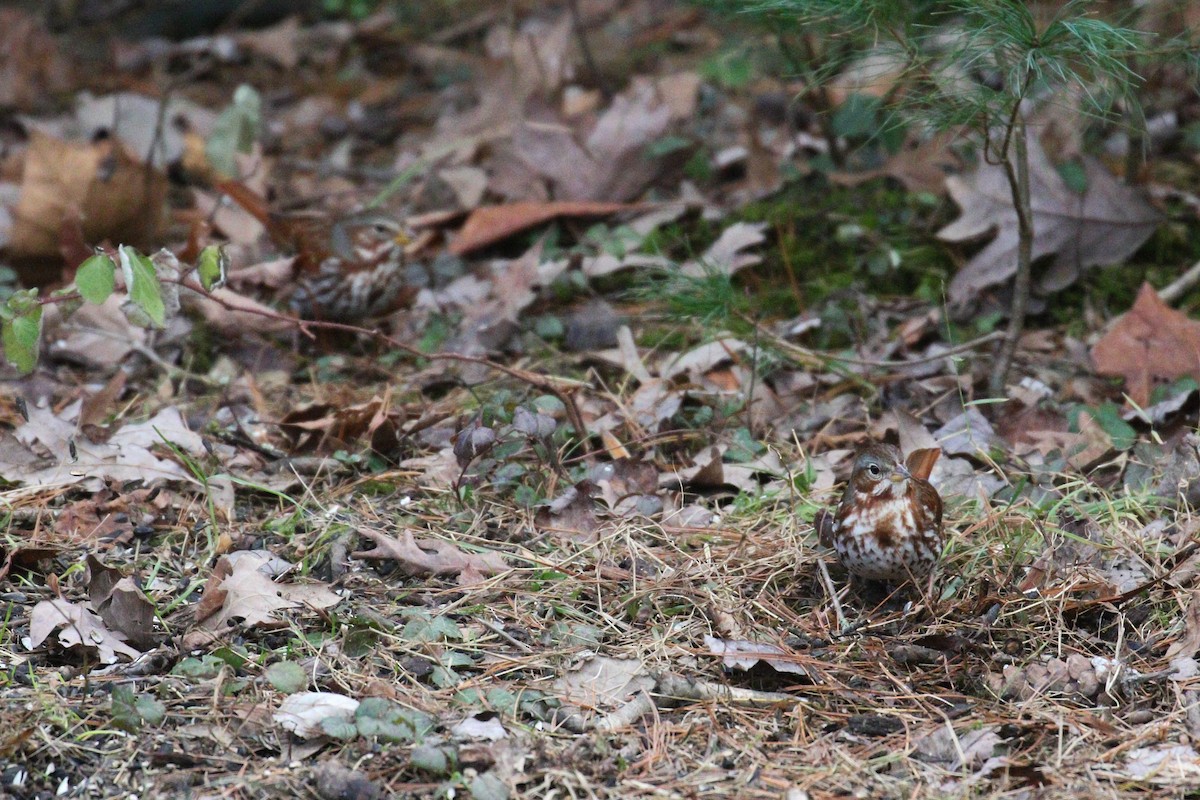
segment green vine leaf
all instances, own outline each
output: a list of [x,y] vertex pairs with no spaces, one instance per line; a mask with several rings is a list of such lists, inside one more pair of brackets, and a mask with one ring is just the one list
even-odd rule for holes
[[31,373],[37,364],[42,321],[42,306],[38,303],[36,289],[14,293],[0,309],[0,339],[3,343],[5,358],[23,374]]
[[159,281],[152,261],[132,247],[123,245],[118,248],[120,262],[130,300],[141,309],[155,326],[161,328],[165,326],[165,306]]
[[102,253],[97,253],[84,261],[77,269],[75,283],[80,295],[88,302],[99,305],[105,302],[114,291],[116,266],[111,257]]
[[223,248],[217,245],[209,245],[202,250],[197,261],[196,267],[201,285],[207,292],[225,283],[228,264],[228,259]]

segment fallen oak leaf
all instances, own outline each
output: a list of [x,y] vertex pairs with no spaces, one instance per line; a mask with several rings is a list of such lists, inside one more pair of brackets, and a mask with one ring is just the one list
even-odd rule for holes
[[410,530],[405,530],[399,540],[379,530],[361,529],[361,534],[374,542],[376,546],[372,549],[352,553],[353,558],[377,560],[395,560],[406,574],[413,575],[427,574],[436,575],[454,574],[468,577],[493,575],[505,571],[508,567],[500,553],[492,551],[481,553],[466,553],[450,542],[431,538],[417,539]]
[[280,611],[307,606],[320,609],[331,607],[342,601],[340,597],[323,584],[288,584],[275,582],[271,576],[288,564],[265,551],[241,551],[222,557],[216,566],[196,612],[197,628],[203,631],[216,632],[233,627],[239,619],[246,627],[277,628],[288,624],[277,615]]
[[33,132],[23,174],[21,197],[14,216],[14,224],[7,247],[11,254],[30,258],[57,256],[59,252],[59,236],[65,220],[81,219],[85,241],[96,242],[106,239],[137,243],[154,241],[165,220],[166,176],[157,170],[146,167],[114,141],[91,143],[68,142],[46,134]]
[[1133,305],[1102,337],[1092,349],[1092,359],[1098,375],[1123,377],[1126,382],[1126,392],[1134,403],[1143,407],[1149,404],[1151,388],[1155,380],[1171,381],[1184,376],[1200,377],[1200,323],[1167,305],[1149,283],[1144,283]]
[[[1123,185],[1095,161],[1084,158],[1088,189],[1083,195],[1071,191],[1035,138],[1031,138],[1028,148],[1031,204],[1033,215],[1034,238],[1032,259],[1054,256],[1051,266],[1041,275],[1036,289],[1044,294],[1071,285],[1085,267],[1120,263],[1140,247],[1159,225],[1162,215],[1144,200],[1138,191]],[[974,300],[982,289],[1009,280],[1017,270],[1018,222],[1004,165],[983,163],[973,174],[951,177],[945,181],[951,195],[962,211],[962,215],[937,233],[939,239],[953,243],[977,239],[995,230],[997,235],[954,276],[949,288],[950,301],[957,305]]]
[[57,629],[62,628],[57,637],[58,643],[66,650],[79,646],[96,650],[100,662],[106,664],[116,663],[119,654],[133,660],[141,656],[141,652],[128,645],[123,634],[108,629],[101,618],[84,604],[75,604],[62,598],[40,601],[32,610],[30,616],[30,648],[36,648]]

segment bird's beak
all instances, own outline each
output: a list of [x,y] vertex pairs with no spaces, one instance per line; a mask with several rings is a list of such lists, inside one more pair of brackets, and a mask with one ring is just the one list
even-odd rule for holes
[[396,234],[393,240],[395,244],[402,246],[408,245],[411,241],[411,237],[405,232],[401,231]]
[[905,464],[898,464],[891,473],[890,478],[892,482],[899,483],[911,478],[911,473]]

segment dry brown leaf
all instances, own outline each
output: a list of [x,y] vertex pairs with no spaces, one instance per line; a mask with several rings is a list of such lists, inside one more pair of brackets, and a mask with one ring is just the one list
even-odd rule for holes
[[652,463],[625,458],[599,465],[591,471],[591,476],[598,489],[599,496],[610,509],[617,509],[626,499],[647,495],[655,495],[658,490],[658,470]]
[[597,508],[592,496],[599,490],[592,482],[584,480],[567,489],[547,506],[539,509],[535,517],[535,524],[539,529],[562,535],[561,538],[585,544],[593,543],[599,540],[603,524],[597,515]]
[[[54,518],[52,529],[57,541],[66,544],[83,544],[94,546],[100,542],[107,544],[127,543],[133,539],[133,527],[141,520],[168,506],[172,502],[170,493],[146,488],[120,493],[108,487],[67,504]],[[153,498],[152,504],[147,503],[152,494]]]
[[74,604],[62,598],[40,601],[33,609],[30,615],[30,646],[36,648],[58,629],[58,643],[65,648],[82,647],[96,650],[100,662],[106,664],[115,663],[121,655],[133,660],[142,654],[126,643],[124,635],[106,627],[104,621],[91,610],[80,604]]
[[281,22],[271,27],[260,30],[243,33],[237,37],[239,43],[248,50],[275,62],[286,70],[292,70],[299,64],[301,51],[305,48],[300,44],[301,30],[300,19],[296,16],[289,16]]
[[926,448],[913,451],[907,456],[906,465],[914,477],[924,480],[928,480],[936,463],[942,452],[940,448]]
[[452,574],[469,577],[493,575],[505,571],[508,567],[501,554],[491,551],[480,553],[466,553],[450,542],[431,538],[417,539],[410,530],[405,530],[399,540],[380,531],[363,528],[360,532],[375,543],[374,549],[352,553],[354,558],[379,560],[388,559],[396,561],[405,574],[414,575],[430,574],[435,575]]
[[113,630],[118,632],[135,645],[144,648],[153,647],[155,610],[154,606],[132,579],[121,574],[119,570],[106,566],[93,555],[89,555],[86,560],[88,571],[88,592],[90,601],[106,624]]
[[711,655],[722,657],[724,665],[728,668],[746,671],[761,663],[765,663],[778,672],[802,675],[808,675],[807,671],[779,646],[767,643],[742,640],[728,640],[706,635],[705,641]]
[[1169,662],[1179,657],[1192,657],[1200,650],[1200,591],[1192,590],[1184,616],[1185,628],[1184,634],[1170,645],[1164,657],[1165,661]]
[[1200,324],[1164,303],[1150,284],[1144,283],[1131,309],[1121,316],[1093,348],[1092,356],[1098,375],[1125,377],[1126,391],[1133,402],[1141,406],[1149,405],[1151,389],[1156,380],[1169,381],[1185,376],[1200,378]]
[[585,137],[568,126],[552,121],[525,121],[514,130],[511,143],[512,149],[529,170],[552,183],[554,196],[562,200],[585,201],[627,201],[639,195],[656,177],[665,160],[647,158],[646,147],[667,132],[677,113],[688,108],[684,99],[689,86],[694,90],[698,83],[687,79],[669,81],[667,87],[671,101],[667,101],[654,80],[639,76],[632,79],[628,89],[614,97]]
[[115,412],[115,404],[123,392],[128,376],[124,370],[117,370],[109,381],[98,391],[88,394],[82,399],[78,425],[81,431],[93,441],[106,440],[108,431],[101,429],[101,424]]
[[[1157,228],[1162,215],[1144,200],[1138,191],[1122,184],[1094,160],[1084,159],[1088,189],[1082,196],[1070,191],[1035,137],[1029,141],[1029,174],[1034,233],[1033,259],[1053,255],[1051,266],[1038,278],[1038,292],[1053,292],[1071,284],[1087,266],[1119,264],[1136,250]],[[937,234],[943,241],[960,242],[978,239],[996,230],[996,237],[964,266],[950,283],[949,296],[956,305],[973,301],[981,290],[1009,279],[1017,272],[1018,225],[1004,166],[983,163],[973,174],[947,178],[947,187],[963,214]]]
[[725,229],[717,240],[697,259],[690,260],[681,266],[680,270],[683,274],[698,277],[711,272],[727,275],[732,275],[746,267],[756,265],[762,261],[762,257],[756,254],[742,252],[748,248],[755,247],[765,241],[766,223],[738,222]]
[[281,611],[303,607],[322,609],[332,607],[341,601],[340,597],[323,584],[289,584],[276,582],[268,573],[278,573],[279,569],[270,553],[255,551],[244,551],[222,557],[214,569],[214,575],[206,586],[202,601],[196,611],[196,626],[203,631],[218,632],[232,627],[240,622],[247,627],[277,628],[288,624],[278,616]]
[[16,437],[32,452],[46,459],[51,465],[32,470],[16,453],[10,454],[0,451],[0,475],[11,481],[29,485],[63,485],[79,483],[98,491],[107,481],[139,480],[149,482],[161,479],[195,483],[195,478],[175,461],[159,457],[150,448],[165,448],[166,440],[190,455],[207,454],[202,438],[188,429],[177,407],[164,408],[148,421],[124,425],[110,436],[106,442],[97,443],[75,435],[79,403],[62,411],[63,417],[46,408],[29,408],[29,421],[15,430]]
[[858,172],[834,172],[829,175],[831,182],[845,186],[856,186],[878,177],[890,177],[896,179],[909,191],[942,194],[946,191],[947,176],[961,167],[961,159],[950,147],[955,137],[949,134],[940,134],[920,143],[910,142],[887,160],[882,167]]
[[180,296],[186,308],[195,309],[220,333],[228,336],[243,335],[249,332],[264,333],[277,333],[296,330],[295,322],[280,316],[276,309],[224,287],[217,287],[207,295],[196,292],[185,292]]
[[473,211],[449,248],[455,255],[463,255],[499,242],[513,235],[560,217],[584,217],[605,216],[630,208],[627,204],[621,203],[574,201],[542,202],[525,201],[500,205],[481,206]]
[[70,64],[62,55],[55,39],[44,26],[39,16],[17,8],[0,8],[0,106],[26,110],[69,88]]
[[144,166],[127,153],[119,144],[109,141],[92,144],[68,142],[44,134],[33,133],[27,154],[21,194],[7,248],[12,255],[25,258],[50,257],[59,255],[60,233],[69,220],[80,220],[86,240],[91,244],[107,240],[135,245],[154,240],[163,226],[167,185],[165,176]]
[[604,656],[592,656],[576,667],[565,673],[554,682],[554,690],[567,702],[589,709],[617,707],[638,693],[651,690],[655,684],[655,680],[641,660],[634,658],[612,658]]

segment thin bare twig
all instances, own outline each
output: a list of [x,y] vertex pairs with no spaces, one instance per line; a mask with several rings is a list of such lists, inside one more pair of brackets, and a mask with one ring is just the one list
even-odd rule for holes
[[1159,297],[1168,304],[1176,302],[1194,286],[1200,282],[1200,261],[1198,261],[1177,279],[1162,289],[1158,291]]

